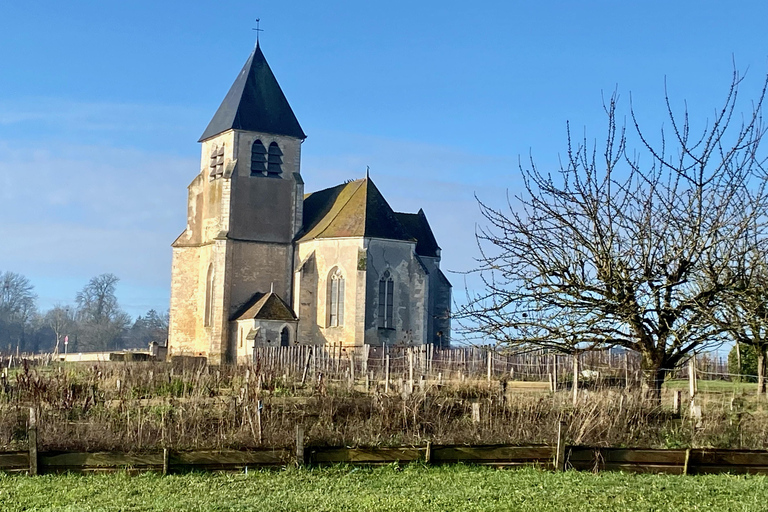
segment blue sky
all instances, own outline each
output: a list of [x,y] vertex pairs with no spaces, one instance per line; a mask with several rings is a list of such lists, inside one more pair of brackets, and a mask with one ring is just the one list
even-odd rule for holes
[[[473,195],[498,205],[520,189],[516,176],[518,158],[533,155],[540,168],[555,168],[565,145],[565,122],[599,140],[606,130],[600,98],[618,88],[626,111],[630,94],[644,124],[654,131],[664,123],[664,79],[677,107],[686,100],[692,113],[703,121],[722,102],[734,63],[740,71],[748,70],[743,95],[753,97],[768,67],[768,1],[659,1],[505,2],[401,1],[378,2],[144,1],[118,2],[88,1],[5,2],[0,19],[0,269],[20,272],[33,280],[41,309],[73,302],[75,294],[92,276],[109,271],[121,278],[117,293],[122,307],[135,316],[151,309],[168,309],[171,243],[185,226],[186,187],[199,169],[199,147],[196,141],[253,48],[255,17],[261,17],[261,46],[307,135],[301,168],[308,192],[364,175],[366,166],[391,205],[402,212],[424,208],[443,249],[443,268],[459,272],[471,269],[475,252],[473,232],[480,219]],[[458,300],[463,293],[463,276],[450,273]]]

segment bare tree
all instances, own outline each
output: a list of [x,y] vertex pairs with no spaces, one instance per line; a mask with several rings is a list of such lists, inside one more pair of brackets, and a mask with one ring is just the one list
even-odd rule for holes
[[472,295],[460,313],[465,329],[502,343],[534,345],[568,351],[619,346],[641,353],[644,389],[658,400],[665,375],[696,348],[720,339],[720,328],[707,320],[723,294],[735,284],[728,267],[742,249],[739,237],[765,215],[759,175],[765,161],[758,150],[764,132],[760,115],[766,84],[749,114],[739,119],[735,111],[741,78],[736,71],[722,108],[695,137],[687,109],[675,115],[668,93],[665,97],[671,129],[653,138],[641,129],[634,109],[630,114],[639,149],[627,150],[627,131],[617,111],[617,94],[604,103],[608,127],[605,143],[599,146],[574,137],[568,128],[568,154],[557,173],[540,172],[532,158],[528,167],[520,167],[525,189],[501,210],[479,201],[481,211],[489,225],[476,233],[481,256],[476,271],[483,279],[484,291]]
[[63,337],[73,331],[75,323],[74,311],[68,306],[64,306],[57,304],[45,314],[43,321],[53,332],[55,336],[55,340],[54,353],[58,354],[60,351],[60,343]]
[[120,309],[115,293],[118,278],[112,274],[102,274],[93,278],[89,282],[76,296],[78,326],[79,333],[78,342],[85,350],[104,350],[115,347],[128,324],[130,320],[127,314]]
[[768,351],[768,251],[766,247],[767,240],[751,239],[746,245],[741,259],[732,262],[731,269],[734,275],[734,285],[720,297],[718,306],[713,312],[711,320],[734,340],[738,352],[741,344],[753,348],[757,361],[757,395],[764,393],[766,388],[765,377],[766,355]]
[[36,310],[36,296],[33,291],[33,286],[26,277],[18,273],[6,271],[0,274],[0,343],[11,346],[15,345],[18,350],[25,350],[26,336],[30,321]]

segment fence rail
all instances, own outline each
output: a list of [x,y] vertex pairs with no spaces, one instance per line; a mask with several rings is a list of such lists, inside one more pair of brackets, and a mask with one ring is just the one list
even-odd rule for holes
[[[315,465],[347,464],[352,465],[380,465],[416,462],[439,465],[458,463],[510,467],[533,465],[548,470],[618,471],[648,473],[685,474],[731,473],[736,474],[768,474],[768,451],[693,449],[662,450],[579,446],[565,446],[564,467],[556,467],[557,448],[553,446],[521,446],[499,445],[472,446],[456,445],[428,445],[420,447],[366,448],[331,447],[305,447],[303,460],[296,460],[296,452],[287,448],[241,451],[237,450],[174,452],[167,451],[138,454],[107,452],[88,453],[82,452],[42,452],[38,454],[37,473],[90,472],[112,472],[116,471],[168,473],[190,471],[242,471],[249,468],[281,467],[297,463]],[[30,454],[26,452],[0,452],[0,472],[30,474]]]

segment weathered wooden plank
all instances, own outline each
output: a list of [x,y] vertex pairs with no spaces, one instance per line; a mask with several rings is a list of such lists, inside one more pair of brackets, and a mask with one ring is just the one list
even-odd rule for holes
[[511,469],[529,467],[536,467],[548,470],[554,470],[554,465],[553,460],[538,460],[516,461],[495,461],[483,460],[481,461],[464,461],[464,463],[480,466],[488,466],[500,468],[509,468]]
[[291,450],[281,449],[275,450],[258,450],[246,451],[232,450],[210,451],[172,452],[169,455],[169,466],[174,467],[183,466],[205,468],[235,468],[249,466],[274,466],[288,464],[292,459]]
[[756,474],[763,475],[768,474],[768,466],[725,465],[703,465],[701,466],[689,466],[688,474],[717,474],[721,473],[742,474]]
[[162,454],[153,453],[143,454],[132,454],[105,452],[86,453],[82,452],[61,453],[49,452],[39,454],[39,464],[41,471],[53,472],[70,471],[80,471],[120,469],[131,468],[149,470],[162,470]]
[[646,463],[624,463],[612,462],[610,463],[606,463],[598,468],[601,471],[619,471],[635,473],[649,473],[672,474],[680,475],[683,474],[683,465],[654,464]]
[[7,472],[24,472],[29,470],[29,452],[6,452],[4,453],[0,453],[0,471]]
[[507,390],[529,390],[550,391],[550,382],[526,381],[507,381]]
[[762,451],[734,450],[719,450],[695,449],[691,451],[689,464],[693,466],[702,465],[713,465],[720,466],[724,465],[749,466],[768,466],[768,452]]
[[600,460],[605,462],[630,463],[665,464],[674,465],[683,465],[685,460],[685,450],[641,449],[633,449],[574,447],[570,449],[568,458],[572,463],[578,461],[589,461]]
[[549,461],[554,459],[557,447],[547,446],[507,446],[499,445],[477,446],[436,446],[432,445],[432,461],[436,463],[462,462],[471,463],[496,462],[530,462]]
[[385,464],[398,461],[403,462],[410,462],[424,459],[426,452],[426,448],[335,448],[327,448],[323,447],[310,449],[310,463],[319,464],[348,463],[381,464]]

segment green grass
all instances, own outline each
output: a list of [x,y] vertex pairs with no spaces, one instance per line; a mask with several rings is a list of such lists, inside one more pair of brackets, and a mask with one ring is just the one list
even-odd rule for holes
[[[698,380],[697,385],[699,392],[711,392],[715,393],[734,392],[745,392],[751,394],[755,394],[757,387],[757,383],[734,382],[719,380]],[[671,380],[664,383],[666,389],[675,389],[689,390],[689,380]]]
[[314,512],[341,510],[402,511],[481,511],[498,510],[567,512],[574,510],[623,511],[680,510],[755,511],[768,509],[768,480],[764,477],[743,477],[726,475],[684,476],[570,472],[557,474],[534,469],[510,470],[463,466],[427,467],[413,465],[404,467],[359,468],[339,467],[321,469],[248,472],[250,474],[189,474],[164,477],[153,474],[130,476],[124,473],[95,475],[71,475],[34,477],[0,475],[0,511],[51,510],[80,511],[108,510],[139,511],[180,510],[197,511],[252,510],[310,510]]

